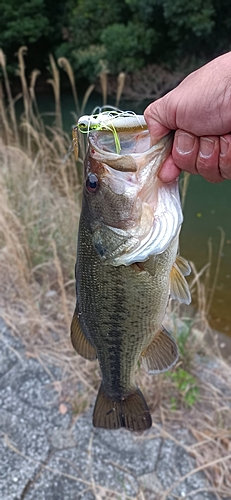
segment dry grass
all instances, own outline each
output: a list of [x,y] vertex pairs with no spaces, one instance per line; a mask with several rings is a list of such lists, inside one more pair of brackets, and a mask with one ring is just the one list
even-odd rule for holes
[[[190,366],[187,362],[187,368],[193,376],[199,390],[199,400],[190,408],[185,404],[184,395],[179,392],[173,380],[168,375],[156,377],[151,384],[146,375],[142,372],[139,386],[146,392],[147,401],[152,401],[150,408],[153,414],[153,430],[156,437],[161,437],[172,441],[194,458],[196,465],[188,474],[175,481],[168,490],[164,491],[156,500],[166,500],[177,485],[198,471],[203,470],[209,482],[208,490],[214,493],[218,499],[225,498],[230,498],[231,484],[231,414],[230,410],[231,402],[230,384],[231,380],[231,372],[227,367],[226,363],[222,362],[212,365],[203,364],[203,358],[190,360]],[[177,435],[182,428],[188,430],[194,438],[191,443],[186,445]],[[140,439],[154,439],[152,434],[138,438]],[[177,403],[174,410],[172,404],[173,397]],[[196,490],[189,496],[196,494]]]
[[[14,128],[12,124],[14,104],[11,96],[8,91],[8,98],[12,100],[7,108],[2,94],[0,104],[3,111],[0,117],[1,138],[0,145],[0,194],[1,202],[0,225],[0,272],[1,276],[0,289],[0,313],[4,320],[23,341],[30,355],[42,357],[44,351],[45,363],[52,352],[52,360],[62,366],[65,372],[65,358],[78,364],[69,341],[69,327],[75,300],[74,271],[76,256],[76,239],[80,206],[81,190],[74,155],[66,156],[70,143],[70,138],[57,124],[61,123],[57,101],[59,96],[58,71],[52,58],[53,86],[57,85],[55,92],[56,112],[56,126],[47,129],[36,112],[34,90],[29,92],[26,83],[22,61],[24,51],[20,50],[19,55],[20,74],[22,85],[25,105],[25,112],[21,119],[18,129],[19,143],[15,142]],[[84,370],[80,370],[81,381],[85,379]],[[76,365],[70,373],[77,372]]]
[[[0,91],[0,197],[1,201],[0,224],[0,315],[25,345],[27,355],[36,357],[48,372],[50,364],[61,368],[62,376],[60,381],[55,381],[50,373],[54,386],[60,394],[60,402],[70,402],[75,417],[86,409],[96,394],[100,376],[97,363],[87,361],[75,354],[69,340],[69,328],[75,301],[74,268],[76,257],[76,239],[81,197],[80,171],[76,166],[74,155],[68,156],[70,137],[63,132],[61,125],[59,73],[53,58],[50,59],[53,75],[50,82],[54,90],[56,113],[54,128],[46,128],[39,115],[34,88],[38,72],[33,73],[29,89],[25,77],[23,57],[26,48],[20,48],[19,53],[19,74],[21,79],[24,104],[24,113],[18,127],[15,117],[14,102],[11,95],[5,63],[4,55],[0,52],[0,63],[2,67],[8,104]],[[166,376],[149,377],[142,371],[137,374],[139,383],[149,402],[154,416],[154,432],[157,424],[160,435],[175,441],[174,428],[187,427],[195,438],[195,443],[186,447],[179,442],[196,460],[197,468],[189,473],[193,474],[198,470],[204,470],[211,484],[211,489],[218,499],[230,496],[231,444],[230,393],[230,368],[222,359],[216,370],[223,390],[213,385],[212,369],[206,367],[201,375],[196,353],[204,353],[204,335],[210,330],[206,319],[216,282],[209,286],[209,264],[198,273],[192,263],[191,289],[197,298],[198,312],[195,318],[184,318],[184,312],[178,305],[170,304],[167,317],[172,330],[180,331],[180,325],[190,324],[190,334],[184,346],[184,356],[179,364],[195,378],[201,398],[189,409],[185,403],[184,394],[178,389],[174,380]],[[118,493],[104,489],[100,486],[86,482],[86,487],[94,492],[96,498],[122,498]],[[58,62],[64,67],[69,76],[78,114],[79,105],[72,72],[67,60]],[[118,80],[117,101],[120,97],[124,83],[124,74]],[[175,485],[162,494],[161,500],[166,499]],[[145,492],[141,491],[136,500],[148,499]],[[223,239],[221,244],[217,265],[216,281],[218,272]],[[103,88],[106,94],[106,79],[101,76]],[[92,85],[86,93],[84,103],[93,89]],[[184,184],[183,200],[188,181],[187,177]],[[176,406],[172,409],[172,397]],[[150,439],[150,435],[139,439]]]

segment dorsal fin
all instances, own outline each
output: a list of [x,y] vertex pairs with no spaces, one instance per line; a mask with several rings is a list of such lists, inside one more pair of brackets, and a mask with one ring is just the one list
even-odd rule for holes
[[174,263],[170,273],[170,297],[177,300],[181,303],[190,304],[191,300],[191,295],[189,289],[188,284],[184,276],[176,263]]
[[94,348],[86,338],[83,333],[79,322],[78,316],[78,312],[75,310],[72,321],[71,326],[71,338],[72,344],[77,353],[86,359],[91,360],[93,360],[97,358],[96,352]]
[[167,330],[162,326],[158,333],[155,336],[152,342],[148,347],[142,354],[142,363],[147,372],[151,374],[154,374],[166,371],[176,364],[179,355],[177,346],[175,341]]

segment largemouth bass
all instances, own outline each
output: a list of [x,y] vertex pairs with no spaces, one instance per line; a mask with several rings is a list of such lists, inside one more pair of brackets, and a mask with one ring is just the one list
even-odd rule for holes
[[71,326],[71,337],[73,346],[80,355],[89,360],[98,358],[102,376],[102,383],[96,400],[93,417],[93,426],[109,429],[124,427],[131,431],[142,431],[153,425],[146,401],[135,383],[135,372],[140,360],[148,373],[155,374],[163,372],[174,366],[178,359],[178,350],[175,341],[162,325],[169,297],[190,304],[190,293],[184,276],[190,273],[189,263],[177,254],[180,227],[183,221],[177,181],[167,184],[162,183],[158,177],[159,170],[170,151],[172,143],[172,135],[167,136],[158,143],[152,146],[149,132],[143,116],[134,116],[128,113],[115,115],[110,114],[93,118],[83,117],[79,120],[80,130],[87,129],[89,146],[85,161],[82,207],[79,227],[76,272],[76,288],[77,302]]

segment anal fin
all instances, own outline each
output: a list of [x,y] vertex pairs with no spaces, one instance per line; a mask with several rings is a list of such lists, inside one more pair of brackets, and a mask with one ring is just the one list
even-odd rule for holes
[[152,426],[152,421],[147,404],[140,390],[137,389],[129,395],[119,400],[115,400],[107,395],[102,384],[101,384],[96,401],[93,416],[93,426],[112,430],[124,427],[128,430],[139,432],[146,430]]
[[94,348],[86,338],[83,333],[79,322],[78,315],[77,311],[75,310],[72,321],[71,326],[71,338],[72,344],[77,353],[86,359],[91,360],[93,360],[97,358],[96,352]]
[[167,371],[169,369],[175,365],[178,360],[179,355],[177,346],[175,341],[172,337],[163,326],[155,336],[152,342],[148,347],[142,354],[142,363],[146,371],[151,374],[155,374]]

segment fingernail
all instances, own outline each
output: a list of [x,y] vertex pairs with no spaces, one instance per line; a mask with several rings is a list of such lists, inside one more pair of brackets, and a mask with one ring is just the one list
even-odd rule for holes
[[183,132],[181,132],[177,135],[176,140],[176,147],[177,151],[181,154],[186,154],[191,152],[194,146],[195,142],[195,138],[193,135]]
[[206,157],[210,157],[212,155],[214,148],[215,143],[213,140],[206,138],[201,138],[200,141],[200,156]]
[[228,144],[227,140],[222,137],[220,137],[220,155],[226,155],[226,154],[228,150]]

